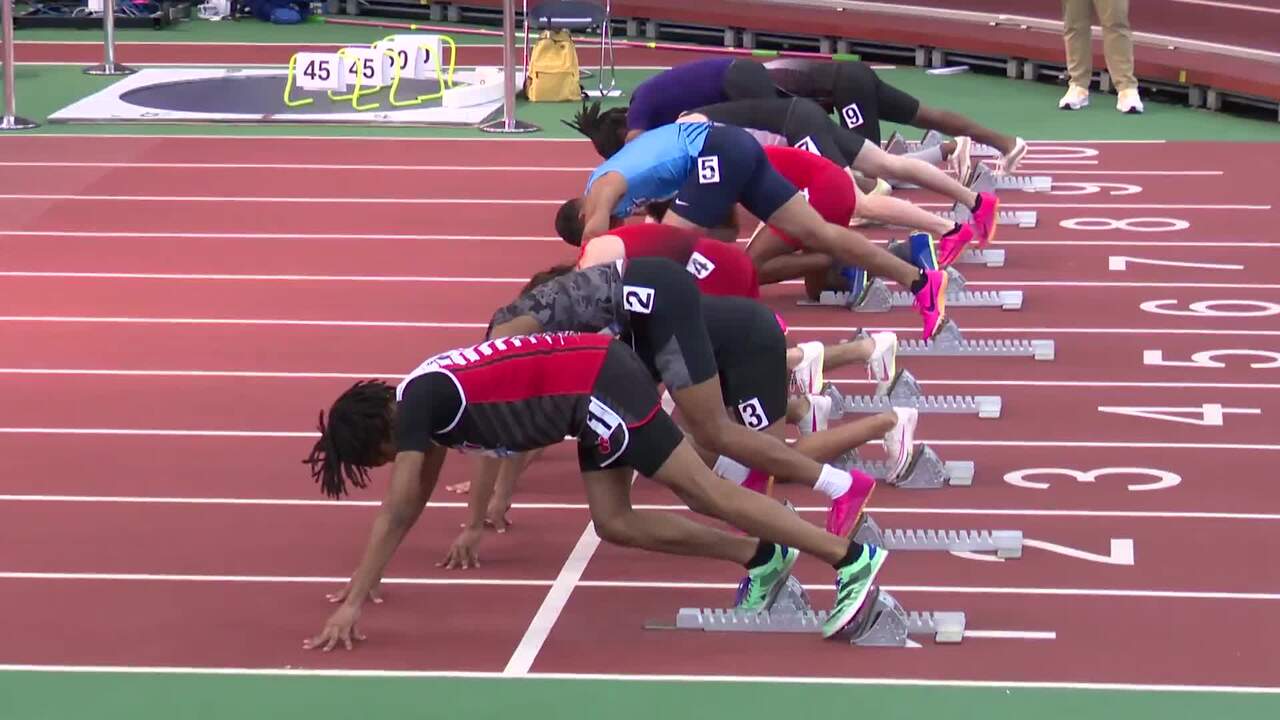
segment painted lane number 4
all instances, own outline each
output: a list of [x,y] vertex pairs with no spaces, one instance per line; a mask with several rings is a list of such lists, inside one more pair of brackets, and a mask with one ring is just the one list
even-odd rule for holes
[[[1029,547],[1076,559],[1103,564],[1122,566],[1133,566],[1135,562],[1135,553],[1134,540],[1127,538],[1110,538],[1108,554],[1095,553],[1059,544],[1024,537],[1023,543],[1024,547]],[[952,552],[953,555],[967,559],[991,562],[1005,562],[1004,558],[982,553],[964,552]]]

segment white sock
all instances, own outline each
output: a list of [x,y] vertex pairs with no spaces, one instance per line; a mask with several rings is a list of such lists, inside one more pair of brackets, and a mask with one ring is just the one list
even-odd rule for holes
[[842,495],[850,489],[852,482],[851,474],[827,464],[824,465],[814,489],[819,492],[833,499]]
[[713,471],[718,475],[739,485],[743,484],[750,473],[750,469],[734,460],[725,456],[720,456],[713,467]]

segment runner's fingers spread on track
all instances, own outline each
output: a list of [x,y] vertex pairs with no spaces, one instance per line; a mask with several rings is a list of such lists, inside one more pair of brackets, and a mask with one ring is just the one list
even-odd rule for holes
[[443,567],[447,569],[462,569],[479,568],[478,557],[476,553],[476,548],[482,536],[483,529],[466,528],[454,542],[445,558],[437,567]]
[[468,481],[461,482],[450,485],[446,485],[446,490],[459,494],[465,494],[469,493],[471,483]]
[[357,640],[363,640],[364,636],[356,629],[356,623],[360,614],[359,608],[354,608],[344,605],[334,612],[327,621],[321,633],[303,643],[304,649],[314,649],[318,647],[324,652],[328,652],[340,642],[348,650],[353,649],[353,634]]

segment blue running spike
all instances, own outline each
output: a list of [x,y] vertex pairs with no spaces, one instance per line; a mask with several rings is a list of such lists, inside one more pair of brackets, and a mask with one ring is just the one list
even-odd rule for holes
[[910,234],[908,240],[910,250],[911,262],[916,266],[922,269],[935,271],[939,269],[936,254],[936,244],[933,237],[929,233],[918,232]]

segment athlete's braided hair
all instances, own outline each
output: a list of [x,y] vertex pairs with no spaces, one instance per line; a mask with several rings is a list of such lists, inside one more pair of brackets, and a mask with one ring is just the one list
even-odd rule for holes
[[588,105],[584,103],[581,110],[575,114],[573,121],[562,120],[562,122],[590,139],[598,153],[605,159],[610,158],[622,148],[625,141],[627,108],[623,107],[612,108],[602,113],[600,109],[601,103],[597,101]]
[[331,406],[327,424],[324,412],[320,412],[318,426],[320,436],[304,463],[310,465],[312,477],[325,495],[338,500],[347,493],[347,481],[359,489],[368,486],[368,469],[377,464],[384,444],[390,440],[392,419],[391,406],[395,396],[394,388],[379,380],[359,381],[343,393]]

